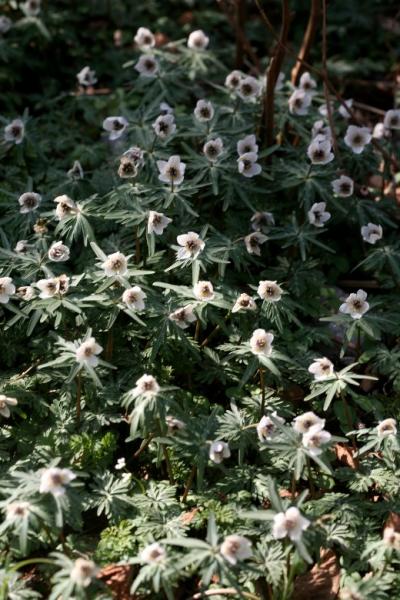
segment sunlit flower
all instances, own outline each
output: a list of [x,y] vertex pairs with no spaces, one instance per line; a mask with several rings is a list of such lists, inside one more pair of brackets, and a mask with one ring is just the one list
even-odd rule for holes
[[140,555],[141,561],[147,563],[158,563],[166,559],[166,552],[164,548],[158,543],[154,542],[143,549]]
[[51,261],[56,262],[64,262],[68,260],[70,255],[70,249],[60,241],[52,244],[48,252],[48,256]]
[[43,299],[53,298],[57,294],[63,295],[68,291],[69,285],[69,277],[65,275],[60,275],[62,276],[52,278],[44,279],[39,280],[35,285],[40,291],[39,297]]
[[202,100],[198,100],[196,106],[194,110],[194,115],[196,119],[200,122],[206,122],[211,121],[215,113],[212,103],[206,100],[200,99]]
[[237,159],[238,165],[238,169],[239,173],[248,178],[251,178],[260,174],[262,170],[261,165],[257,161],[258,157],[256,153],[250,152],[242,155]]
[[196,315],[193,312],[193,306],[189,304],[189,305],[178,309],[169,314],[168,318],[172,321],[176,323],[176,325],[182,329],[185,329],[189,327],[191,323],[195,322],[197,319]]
[[289,109],[289,113],[300,116],[304,116],[308,114],[308,111],[312,101],[312,96],[301,89],[296,89],[292,94],[288,101]]
[[317,136],[321,136],[325,138],[330,140],[332,139],[332,135],[331,130],[329,126],[325,124],[323,120],[319,120],[314,122],[312,129],[312,139],[316,138]]
[[168,429],[168,433],[169,435],[173,435],[178,431],[179,431],[183,430],[186,426],[184,422],[177,418],[170,415],[167,415],[165,421],[167,425]]
[[325,419],[322,419],[313,412],[310,411],[298,416],[294,419],[293,424],[293,429],[297,432],[303,434],[309,431],[313,427],[317,426],[322,430],[325,425]]
[[270,212],[267,212],[255,212],[251,218],[251,226],[254,231],[260,231],[265,227],[269,227],[275,225],[274,215]]
[[67,175],[72,179],[83,179],[84,175],[83,169],[80,162],[81,161],[75,160],[71,169],[67,171]]
[[379,423],[376,429],[379,437],[386,437],[392,435],[396,435],[397,433],[397,424],[394,418],[387,418]]
[[251,76],[244,76],[241,80],[237,89],[237,93],[241,99],[245,101],[258,97],[261,91],[261,86],[258,80]]
[[331,184],[333,191],[335,194],[341,197],[348,197],[352,195],[354,190],[354,184],[353,180],[349,177],[345,175],[341,175],[339,178],[332,181]]
[[8,32],[11,28],[13,24],[11,20],[6,16],[1,14],[0,19],[0,35],[3,35]]
[[209,37],[201,30],[196,30],[191,32],[188,38],[187,45],[189,49],[196,50],[204,50],[208,47],[209,41]]
[[270,302],[276,302],[280,300],[283,292],[282,288],[278,285],[276,281],[271,281],[265,280],[259,282],[259,284],[257,292],[260,297],[264,300]]
[[53,496],[58,497],[64,495],[65,491],[65,486],[75,479],[76,475],[69,469],[62,469],[57,467],[53,467],[44,470],[41,476],[40,487],[39,489],[40,493],[51,493]]
[[144,396],[151,397],[155,396],[159,393],[160,389],[159,385],[154,377],[150,375],[145,374],[139,378],[136,382],[135,387],[132,393],[134,397],[140,396]]
[[81,558],[78,558],[75,562],[70,574],[70,577],[73,582],[79,586],[83,587],[87,587],[91,584],[92,578],[97,574],[97,568],[94,562],[92,561]]
[[18,287],[16,292],[19,298],[20,298],[25,301],[29,301],[33,299],[36,295],[35,290],[32,286],[21,286],[19,287]]
[[259,355],[270,356],[272,352],[272,344],[274,337],[273,333],[268,333],[263,329],[256,329],[253,333],[250,340],[250,346],[252,354]]
[[109,140],[113,141],[121,137],[127,128],[129,123],[125,117],[121,116],[112,116],[106,118],[103,122],[103,129],[109,133]]
[[351,125],[347,128],[344,140],[345,144],[354,152],[352,153],[360,154],[362,153],[366,145],[370,143],[372,136],[369,128],[365,127],[359,127]]
[[228,74],[225,80],[224,85],[229,89],[233,90],[237,90],[239,86],[241,81],[244,76],[242,72],[238,70],[233,70],[232,72]]
[[204,144],[203,148],[203,152],[206,157],[212,162],[216,161],[221,154],[223,150],[223,143],[221,138],[215,138],[217,139],[210,140]]
[[122,276],[126,275],[128,270],[127,267],[127,257],[119,251],[109,255],[108,255],[106,260],[101,265],[107,277]]
[[[284,424],[285,420],[277,415],[276,410],[269,416],[263,416],[260,421],[257,425],[257,431],[258,437],[261,442],[266,442],[271,440],[279,433],[279,429],[276,423],[277,422],[280,424]],[[271,415],[272,416],[274,420],[271,419]]]
[[285,512],[281,512],[275,515],[273,521],[272,534],[275,539],[281,539],[288,536],[292,541],[300,541],[303,531],[309,527],[310,521],[301,515],[300,510],[296,507],[291,507]]
[[98,366],[99,362],[98,355],[104,350],[96,341],[94,337],[90,337],[82,343],[76,350],[76,362],[81,364],[85,364],[93,368]]
[[125,157],[135,163],[138,168],[144,165],[144,155],[143,151],[140,147],[136,146],[133,146],[123,153],[123,157]]
[[255,310],[256,308],[256,304],[253,298],[247,294],[246,293],[242,293],[237,299],[232,309],[232,313],[242,311]]
[[391,109],[385,113],[383,124],[386,129],[390,129],[399,130],[400,128],[400,109]]
[[208,301],[212,300],[215,296],[212,283],[208,281],[198,281],[193,288],[193,292],[196,298],[200,301]]
[[220,549],[220,553],[231,565],[236,565],[238,561],[242,561],[252,556],[251,541],[245,537],[235,534],[233,534],[226,537],[221,545]]
[[127,156],[122,156],[120,159],[120,164],[118,169],[118,173],[119,177],[126,179],[134,178],[138,175],[138,170],[137,163],[133,160]]
[[15,286],[12,282],[12,278],[7,276],[0,278],[0,303],[5,304],[9,302],[10,296],[14,295],[16,290]]
[[5,126],[4,131],[4,140],[7,142],[11,142],[17,145],[21,143],[23,140],[25,132],[25,128],[24,123],[21,119],[17,118],[12,121],[7,125]]
[[147,225],[147,234],[155,233],[157,235],[162,235],[164,230],[172,221],[172,220],[162,213],[154,211],[149,211],[149,215]]
[[314,89],[318,86],[317,85],[316,81],[312,78],[309,72],[304,72],[301,76],[299,82],[299,88],[305,92],[312,95],[316,93]]
[[151,48],[155,46],[155,38],[152,32],[147,28],[143,27],[139,27],[134,37],[134,41],[138,47],[145,50]]
[[385,545],[398,551],[400,550],[400,533],[395,531],[396,530],[392,527],[385,527],[383,534],[383,541]]
[[22,9],[26,16],[30,17],[34,17],[38,15],[40,13],[41,9],[41,0],[27,0],[22,4],[20,6],[21,10]]
[[334,373],[334,365],[328,358],[324,357],[322,358],[316,358],[313,363],[309,366],[308,371],[314,375],[315,380],[319,381],[331,377]]
[[197,233],[193,232],[189,232],[186,234],[182,234],[177,237],[177,241],[181,248],[177,252],[177,259],[180,260],[196,259],[203,250],[205,246],[205,242],[201,239]]
[[372,138],[376,139],[380,139],[384,138],[387,132],[387,130],[385,127],[383,122],[378,122],[374,127],[372,134]]
[[0,415],[1,415],[6,418],[9,418],[11,413],[10,412],[9,406],[16,406],[18,403],[17,399],[10,397],[5,396],[7,395],[1,394],[0,395]]
[[349,111],[348,112],[348,108],[351,109],[353,104],[353,99],[346,99],[345,101],[346,107],[343,105],[342,104],[340,105],[338,110],[340,114],[342,117],[347,119],[351,117],[351,115]]
[[371,223],[369,223],[361,228],[361,234],[364,241],[368,243],[373,245],[383,237],[383,231],[382,226]]
[[81,70],[77,75],[78,82],[81,86],[85,87],[89,87],[94,86],[97,82],[96,72],[88,67],[90,66],[86,66],[81,69]]
[[143,54],[136,63],[134,67],[137,72],[141,75],[145,77],[152,77],[156,75],[158,71],[158,63],[155,57],[147,54]]
[[217,464],[221,464],[225,458],[230,458],[231,454],[228,443],[221,441],[216,440],[212,442],[209,449],[209,457],[211,461]]
[[124,457],[118,459],[116,464],[115,467],[116,470],[121,470],[125,468],[126,466],[126,461]]
[[125,290],[122,296],[122,301],[126,304],[129,309],[140,310],[145,310],[145,304],[144,300],[147,296],[138,285],[133,287]]
[[76,204],[70,197],[66,195],[62,195],[55,198],[54,197],[54,201],[57,205],[55,211],[57,219],[61,221],[63,219],[73,214],[78,212],[79,210]]
[[26,192],[19,197],[18,202],[20,206],[20,213],[25,214],[31,212],[35,210],[39,207],[41,200],[41,195],[33,192]]
[[246,249],[249,254],[253,254],[257,256],[261,256],[261,245],[267,241],[268,237],[261,233],[257,231],[248,235],[244,238],[244,242],[246,247]]
[[169,161],[159,160],[157,162],[157,166],[160,172],[159,179],[162,182],[171,184],[172,187],[180,184],[183,182],[186,165],[185,163],[181,162],[179,155],[173,155],[167,160]]
[[314,203],[311,208],[308,212],[308,219],[310,224],[314,226],[319,228],[323,227],[326,222],[331,218],[331,214],[327,211],[325,211],[326,205],[325,201],[318,203]]
[[256,137],[254,134],[250,134],[241,139],[237,143],[237,152],[240,157],[244,154],[252,153],[257,154],[259,148],[256,142]]
[[173,114],[162,115],[158,116],[154,123],[152,125],[156,135],[162,139],[164,139],[176,132],[176,126]]
[[29,502],[23,501],[17,501],[9,503],[6,507],[6,519],[9,521],[14,522],[24,518],[29,514],[32,506]]
[[360,319],[369,309],[369,304],[366,300],[367,296],[366,292],[360,289],[355,293],[351,293],[345,301],[339,308],[339,311],[343,313],[348,314],[355,319]]
[[311,162],[314,164],[324,165],[330,163],[334,159],[334,155],[332,151],[332,145],[330,140],[321,135],[317,135],[312,141],[308,147],[307,151],[307,155]]
[[312,456],[316,456],[320,455],[324,451],[321,447],[328,443],[332,437],[330,433],[320,428],[318,424],[311,427],[307,432],[303,434],[302,444],[309,452]]

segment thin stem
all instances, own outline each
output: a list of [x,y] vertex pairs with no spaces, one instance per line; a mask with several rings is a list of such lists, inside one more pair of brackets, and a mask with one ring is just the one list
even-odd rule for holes
[[314,40],[320,13],[320,0],[311,0],[311,4],[309,20],[307,26],[295,65],[292,70],[291,75],[291,83],[296,86],[303,67],[303,61],[307,59]]
[[260,368],[259,370],[260,382],[261,392],[262,396],[261,401],[261,417],[265,416],[264,415],[265,407],[265,373],[264,369]]
[[142,442],[138,450],[133,454],[133,458],[138,458],[144,450],[148,447],[152,440],[155,436],[154,434],[150,434],[147,439],[142,440]]
[[172,467],[170,459],[168,447],[166,445],[162,444],[162,448],[164,457],[166,463],[167,471],[169,479],[171,485],[175,484]]
[[196,322],[195,334],[194,338],[196,342],[199,340],[200,330],[200,321],[198,318]]
[[186,501],[192,485],[197,471],[197,466],[193,465],[189,474],[189,476],[185,485],[185,486],[181,501],[183,503],[187,502]]
[[294,502],[296,495],[296,483],[295,472],[293,471],[291,483],[291,501]]
[[[350,432],[353,428],[352,422],[351,415],[347,401],[347,400],[344,394],[342,394],[342,398],[344,410],[346,417],[348,427]],[[352,434],[351,439],[352,444],[354,452],[355,453],[356,453],[358,449],[355,440],[354,436]],[[358,469],[358,459],[355,458],[355,463]]]
[[314,481],[311,468],[311,463],[309,458],[307,455],[306,459],[307,469],[310,487],[310,490],[311,498],[315,498],[315,488]]
[[306,176],[305,174],[305,179],[308,179],[309,178],[313,167],[313,163],[310,163],[310,164],[307,171]]
[[328,82],[327,57],[327,19],[326,0],[322,0],[322,69],[324,77],[323,87],[327,110],[328,121],[331,132],[334,151],[335,155],[339,156],[337,140],[334,124],[332,110],[327,82]]
[[81,376],[81,371],[79,371],[76,378],[76,419],[78,427],[80,425],[81,415],[81,389],[82,385]]

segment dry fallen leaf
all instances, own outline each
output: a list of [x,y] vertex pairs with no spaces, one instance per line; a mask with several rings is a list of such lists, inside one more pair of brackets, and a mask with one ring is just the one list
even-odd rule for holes
[[357,460],[353,457],[354,449],[350,446],[346,444],[340,444],[338,443],[334,445],[334,449],[336,456],[339,461],[347,466],[352,469],[356,470],[358,464]]
[[400,515],[394,512],[390,512],[385,524],[384,529],[389,528],[393,528],[396,532],[400,532]]
[[188,525],[192,522],[195,516],[198,512],[200,508],[193,508],[192,510],[182,513],[180,517],[181,522]]
[[115,600],[134,600],[139,597],[130,594],[132,568],[128,565],[108,565],[100,570],[97,577],[110,588],[112,595]]
[[293,598],[297,600],[334,600],[337,596],[339,591],[340,577],[340,570],[336,556],[332,550],[321,549],[321,558],[319,564],[314,565],[312,569],[307,573],[296,578],[294,588]]

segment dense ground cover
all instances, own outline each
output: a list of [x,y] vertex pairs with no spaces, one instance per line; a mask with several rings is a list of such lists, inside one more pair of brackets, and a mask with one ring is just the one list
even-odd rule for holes
[[23,3],[0,1],[0,324],[0,511],[0,598],[16,600],[27,598],[214,598],[383,600],[400,597],[399,410],[400,370],[399,111],[399,16],[395,2],[275,2],[77,2],[27,0]]

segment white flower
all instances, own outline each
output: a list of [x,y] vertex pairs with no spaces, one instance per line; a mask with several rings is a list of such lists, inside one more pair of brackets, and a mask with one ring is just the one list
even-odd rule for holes
[[159,160],[157,162],[157,166],[160,173],[159,180],[165,183],[170,183],[173,188],[174,185],[178,185],[183,182],[186,165],[185,163],[181,162],[179,155],[173,155],[167,161]]
[[196,50],[205,50],[209,43],[209,37],[201,30],[198,30],[191,32],[188,38],[187,45],[189,49]]
[[322,446],[330,441],[332,437],[330,433],[320,428],[318,424],[309,429],[303,436],[302,443],[304,447],[308,449],[309,453],[313,456],[319,456],[323,451]]
[[166,557],[166,552],[164,548],[158,543],[154,542],[143,549],[140,556],[142,562],[151,563],[157,563],[163,561]]
[[250,134],[241,139],[237,143],[237,152],[239,157],[245,154],[252,153],[257,155],[258,151],[258,146],[256,142],[256,137],[254,134]]
[[262,170],[261,165],[257,163],[258,155],[254,152],[250,152],[244,154],[238,158],[237,163],[238,161],[238,169],[239,173],[248,178],[251,178],[260,174]]
[[400,533],[395,531],[396,530],[392,527],[385,527],[383,534],[383,540],[384,544],[396,550],[400,550]]
[[331,130],[329,126],[325,124],[323,120],[319,120],[314,122],[312,129],[312,139],[313,139],[318,136],[321,136],[325,138],[331,140],[332,136]]
[[[260,421],[257,425],[257,433],[260,441],[263,442],[269,441],[273,439],[279,431],[278,427],[272,419],[268,416],[263,416]],[[281,425],[286,421],[277,415],[276,411],[271,414],[275,421],[278,421]]]
[[16,288],[12,282],[12,278],[8,277],[0,277],[0,304],[4,304],[8,303],[11,295],[15,294]]
[[250,340],[250,344],[251,352],[256,355],[261,354],[266,356],[270,356],[272,352],[272,344],[274,337],[273,333],[268,333],[263,329],[257,329],[253,331],[252,336]]
[[353,319],[359,319],[368,311],[370,303],[366,302],[367,294],[366,292],[360,289],[355,293],[351,293],[345,301],[339,308],[339,311],[346,314],[350,314]]
[[96,341],[94,337],[90,337],[82,343],[76,350],[76,362],[80,363],[81,365],[85,364],[93,368],[98,366],[99,362],[98,355],[104,350]]
[[212,103],[206,100],[202,99],[198,101],[194,110],[194,115],[196,119],[200,122],[206,122],[211,121],[215,113]]
[[29,502],[23,501],[16,501],[9,503],[6,507],[6,519],[12,522],[26,517],[30,513],[31,505]]
[[254,231],[260,231],[264,227],[272,226],[275,225],[274,215],[270,212],[264,212],[255,212],[251,218],[251,226]]
[[325,424],[325,419],[322,419],[310,411],[298,416],[294,419],[293,425],[293,429],[297,432],[303,434],[309,431],[311,427],[315,427],[317,426],[322,430]]
[[251,76],[246,76],[241,79],[239,86],[237,89],[237,93],[242,100],[246,101],[255,98],[260,94],[261,90],[261,86],[258,80]]
[[239,70],[235,70],[230,73],[227,76],[224,83],[225,87],[232,90],[237,90],[243,77],[243,73]]
[[399,130],[400,128],[400,109],[391,109],[385,113],[383,124],[386,129],[390,129]]
[[335,194],[341,197],[348,197],[352,195],[354,190],[354,184],[353,180],[349,177],[345,175],[341,175],[339,178],[332,181],[331,184],[333,191]]
[[186,329],[189,325],[197,320],[196,316],[193,312],[193,306],[189,304],[189,305],[178,309],[169,314],[168,318],[172,321],[176,323],[176,325],[182,329]]
[[52,244],[48,252],[48,256],[51,261],[56,262],[63,262],[68,260],[70,255],[70,249],[60,241]]
[[140,49],[149,49],[155,46],[155,38],[152,32],[147,28],[143,27],[139,27],[134,37],[134,41]]
[[26,240],[19,240],[16,245],[14,249],[15,252],[20,254],[24,254],[28,251],[29,247],[28,241]]
[[324,357],[322,358],[316,358],[313,363],[309,366],[308,371],[314,375],[315,380],[320,381],[326,379],[330,377],[334,374],[334,365],[328,358]]
[[72,179],[83,179],[84,175],[83,169],[80,162],[81,161],[75,160],[71,169],[67,171],[67,175]]
[[94,86],[97,82],[97,79],[95,71],[89,68],[91,67],[85,65],[77,75],[77,78],[80,85],[86,87]]
[[41,8],[41,0],[25,0],[27,1],[20,5],[20,7],[23,11],[28,17],[33,17],[37,16],[40,12]]
[[151,77],[155,76],[158,71],[158,63],[155,57],[147,54],[141,55],[134,67],[137,72],[141,75],[145,77]]
[[126,275],[127,271],[127,257],[123,254],[118,251],[106,257],[108,258],[101,265],[107,277],[122,276]]
[[186,426],[184,422],[170,415],[167,415],[165,421],[167,425],[168,429],[168,434],[171,435],[185,428]]
[[39,298],[46,299],[54,297],[57,294],[64,294],[68,291],[69,283],[69,277],[65,275],[61,275],[61,276],[53,278],[39,280],[35,285],[40,291]]
[[79,586],[83,587],[87,587],[90,585],[92,578],[96,575],[97,569],[95,563],[92,561],[81,558],[78,558],[75,562],[70,574],[70,577],[73,582]]
[[12,121],[7,125],[5,126],[4,131],[4,138],[6,142],[11,142],[17,145],[23,141],[25,130],[24,122],[18,118]]
[[58,220],[62,221],[61,220],[69,216],[74,213],[77,213],[79,209],[76,204],[68,195],[62,195],[57,197],[53,200],[57,205],[55,212]]
[[285,73],[281,71],[278,76],[277,79],[275,86],[275,91],[279,91],[283,88],[285,77]]
[[340,114],[342,117],[347,119],[350,118],[351,114],[348,110],[349,107],[351,110],[353,103],[353,99],[346,99],[345,101],[346,107],[343,105],[342,104],[340,105],[338,110]]
[[25,301],[29,301],[35,297],[35,291],[33,287],[31,286],[21,286],[17,288],[17,294],[21,299]]
[[256,304],[252,297],[245,293],[242,293],[237,299],[232,309],[232,313],[238,312],[240,311],[255,310],[256,308]]
[[[328,117],[328,106],[326,103],[322,103],[317,111],[324,117]],[[330,106],[331,112],[333,115],[334,109],[334,101],[330,101]]]
[[193,288],[193,292],[196,298],[200,301],[209,301],[213,299],[215,295],[213,290],[213,286],[211,282],[207,281],[198,281]]
[[366,145],[370,143],[372,136],[369,128],[365,127],[359,127],[351,125],[347,128],[344,140],[345,144],[354,152],[352,153],[360,154],[362,153]]
[[310,521],[301,515],[301,514],[297,507],[291,507],[285,512],[281,512],[275,515],[273,521],[272,534],[275,539],[281,539],[287,536],[293,541],[300,541],[303,531],[309,527]]
[[173,114],[162,115],[158,116],[154,123],[152,125],[156,135],[162,139],[164,139],[176,132],[176,126]]
[[18,403],[17,399],[10,397],[5,396],[4,394],[0,394],[0,415],[1,415],[6,418],[9,418],[10,414],[9,406],[16,406]]
[[270,302],[276,302],[280,300],[283,292],[282,288],[278,285],[276,281],[269,281],[265,280],[259,282],[259,284],[257,292],[260,297],[264,300]]
[[220,553],[231,565],[236,565],[238,561],[241,561],[251,557],[252,556],[251,543],[247,538],[236,534],[233,534],[226,537],[221,545],[220,549]]
[[1,14],[0,19],[0,35],[2,35],[6,33],[11,29],[12,25],[12,21],[6,16]]
[[155,211],[149,211],[149,215],[147,225],[147,234],[155,233],[157,235],[162,235],[164,230],[173,220],[163,214]]
[[160,390],[160,386],[159,385],[154,377],[150,375],[145,374],[136,381],[136,386],[132,393],[133,397],[141,396],[152,397],[157,395]]
[[329,163],[334,159],[334,155],[332,151],[332,145],[330,140],[321,135],[317,135],[312,141],[308,147],[307,151],[307,155],[312,163],[313,164],[317,164],[324,165]]
[[41,200],[41,195],[33,192],[26,192],[19,197],[18,202],[20,206],[20,213],[25,214],[33,211],[37,209],[40,204]]
[[144,300],[147,296],[138,285],[133,287],[125,290],[122,296],[122,301],[127,305],[129,309],[141,310],[145,310],[145,304]]
[[311,104],[312,100],[312,96],[301,89],[296,89],[292,94],[288,101],[289,109],[289,113],[300,116],[304,116],[308,114],[308,110]]
[[299,88],[308,94],[316,94],[315,89],[317,85],[316,81],[312,78],[309,72],[304,72],[300,78],[299,83]]
[[115,467],[116,470],[121,470],[125,468],[126,466],[126,461],[124,457],[118,459],[116,464]]
[[221,138],[215,138],[217,139],[210,140],[204,144],[203,148],[203,152],[206,157],[212,162],[216,161],[221,154],[223,150],[223,143]]
[[250,254],[254,254],[257,256],[261,256],[261,250],[260,246],[266,242],[268,238],[263,234],[257,231],[250,234],[245,237],[244,240],[247,252]]
[[382,226],[371,223],[369,223],[361,228],[361,234],[364,241],[373,245],[383,237],[383,231]]
[[374,127],[372,134],[373,139],[380,139],[384,138],[387,132],[383,122],[378,122]]
[[315,226],[319,228],[323,227],[325,222],[326,222],[331,218],[331,214],[327,211],[325,211],[326,205],[325,201],[318,203],[314,203],[311,208],[308,212],[308,219],[310,224]]
[[126,118],[122,116],[111,116],[106,118],[103,122],[103,129],[109,133],[109,140],[113,141],[121,137],[121,136],[125,131],[128,126],[128,122]]
[[118,169],[118,173],[119,177],[128,179],[136,177],[138,173],[137,163],[133,160],[127,156],[122,156],[120,159],[120,164]]
[[226,442],[220,441],[213,441],[210,446],[209,451],[209,457],[211,461],[217,464],[221,464],[225,458],[230,458],[231,454],[229,446]]
[[394,418],[387,418],[379,423],[376,429],[379,437],[386,437],[390,435],[396,435],[397,433],[397,424]]
[[144,162],[144,155],[143,151],[140,147],[136,146],[132,146],[128,150],[124,152],[123,157],[129,158],[129,159],[135,163],[137,167],[139,167],[143,166]]
[[196,259],[198,255],[202,252],[205,246],[205,242],[201,239],[197,233],[193,232],[189,232],[186,234],[182,234],[177,237],[177,241],[180,246],[183,246],[177,252],[177,259],[180,260]]
[[69,469],[62,469],[57,467],[53,467],[44,470],[41,476],[40,487],[39,489],[40,493],[50,493],[57,497],[62,496],[65,492],[65,486],[75,479],[76,475]]

